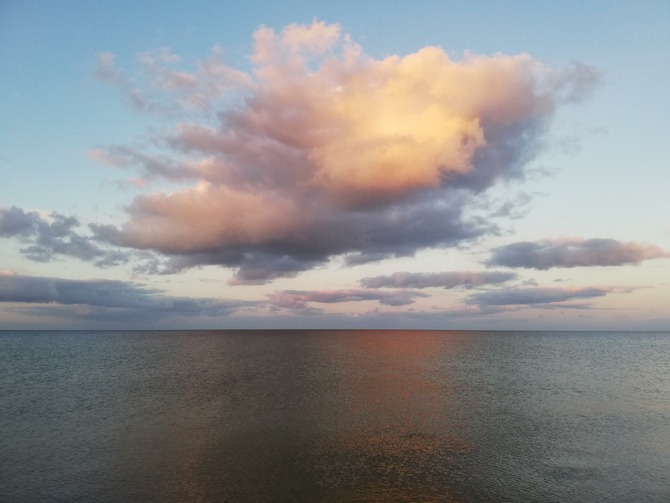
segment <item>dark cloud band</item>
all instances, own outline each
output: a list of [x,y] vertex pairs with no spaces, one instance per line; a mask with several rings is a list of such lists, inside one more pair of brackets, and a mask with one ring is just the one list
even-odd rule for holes
[[384,287],[407,288],[429,288],[433,287],[449,289],[458,287],[471,288],[486,285],[500,284],[513,279],[517,276],[515,273],[503,272],[479,272],[464,271],[458,272],[415,273],[405,272],[398,272],[388,275],[364,278],[360,280],[361,285],[367,288],[380,288]]
[[557,267],[616,266],[635,264],[651,259],[669,257],[670,253],[666,252],[657,246],[632,242],[622,242],[611,239],[573,239],[554,241],[550,240],[535,242],[518,242],[494,249],[488,264],[495,266],[504,266],[518,268],[532,268],[543,270]]
[[[99,280],[72,280],[57,278],[8,274],[0,274],[0,303],[20,303],[49,305],[46,311],[52,315],[62,315],[69,318],[76,318],[122,322],[129,321],[159,319],[188,316],[226,316],[241,308],[259,306],[257,302],[230,300],[194,298],[172,296],[163,294],[159,290],[147,289],[137,284],[121,281]],[[78,306],[79,309],[58,310],[60,306]]]
[[534,288],[520,288],[488,291],[475,294],[468,299],[468,303],[477,305],[482,307],[511,306],[517,306],[524,305],[531,306],[543,304],[552,304],[575,300],[588,299],[602,297],[615,290],[614,288],[596,287],[568,289],[533,287]]

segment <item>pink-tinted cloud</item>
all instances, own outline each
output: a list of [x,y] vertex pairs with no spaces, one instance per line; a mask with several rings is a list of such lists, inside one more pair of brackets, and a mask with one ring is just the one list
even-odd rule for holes
[[466,210],[479,201],[477,195],[499,181],[522,177],[525,165],[536,153],[557,105],[583,97],[594,83],[595,71],[581,64],[562,71],[553,71],[527,55],[466,56],[456,61],[438,47],[426,47],[410,55],[373,59],[336,26],[316,21],[309,25],[289,25],[279,32],[263,26],[254,34],[253,71],[247,74],[223,65],[220,50],[190,73],[179,68],[180,60],[166,49],[140,56],[146,72],[142,87],[116,67],[111,55],[102,55],[98,75],[119,85],[128,96],[141,96],[146,103],[136,109],[151,112],[151,107],[179,111],[201,100],[200,109],[218,112],[197,119],[185,111],[168,132],[151,138],[150,147],[115,146],[95,151],[94,156],[117,166],[139,168],[144,180],[162,178],[191,185],[170,194],[157,193],[140,196],[130,208],[128,222],[119,228],[98,227],[98,237],[124,246],[153,250],[170,256],[171,270],[202,264],[220,264],[235,268],[238,282],[260,281],[298,272],[345,253],[349,264],[414,253],[419,248],[453,245],[492,230],[487,222],[465,218]]
[[605,266],[619,266],[639,263],[645,260],[670,257],[670,253],[654,245],[634,242],[622,242],[612,239],[574,239],[550,240],[535,242],[518,242],[494,249],[488,264],[501,266],[531,268],[544,270],[556,267]]

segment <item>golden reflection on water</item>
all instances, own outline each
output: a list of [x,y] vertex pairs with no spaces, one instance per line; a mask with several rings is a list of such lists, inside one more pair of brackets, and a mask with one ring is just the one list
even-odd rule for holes
[[[281,364],[285,355],[282,351],[265,355],[265,367],[273,370],[273,375],[254,374],[241,381],[253,383],[261,380],[266,399],[274,402],[263,407],[250,402],[259,399],[258,389],[244,389],[252,401],[238,404],[254,412],[244,425],[231,423],[220,414],[218,424],[211,424],[220,434],[209,447],[201,444],[202,432],[180,431],[186,451],[179,461],[174,493],[184,494],[184,501],[202,502],[214,494],[223,500],[272,501],[274,494],[278,501],[328,501],[464,501],[460,495],[465,476],[453,464],[473,447],[458,434],[458,416],[451,416],[453,396],[447,368],[440,368],[440,358],[458,351],[460,343],[457,337],[442,338],[439,333],[414,338],[412,332],[366,332],[364,337],[343,334],[327,335],[339,339],[332,345],[326,339],[310,351],[303,341],[299,358],[293,353],[291,365]],[[223,407],[235,407],[235,402],[223,402]],[[445,476],[451,465],[453,472]]]
[[[352,501],[458,501],[458,487],[452,487],[444,473],[452,460],[468,452],[472,446],[453,428],[454,418],[448,416],[452,406],[452,391],[447,369],[438,370],[440,357],[458,350],[460,343],[456,337],[444,338],[438,333],[415,338],[412,332],[375,332],[347,340],[346,366],[334,391],[337,408],[329,412],[337,418],[336,434],[328,437],[318,446],[318,463],[314,466],[323,484],[334,489],[333,500]],[[458,484],[458,474],[454,474],[450,482]]]

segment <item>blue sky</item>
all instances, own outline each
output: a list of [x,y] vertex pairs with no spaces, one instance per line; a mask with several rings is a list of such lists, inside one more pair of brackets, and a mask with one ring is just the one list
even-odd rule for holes
[[71,2],[4,1],[0,11],[0,328],[328,327],[558,329],[667,329],[670,325],[670,204],[668,200],[670,41],[670,5],[666,2],[477,2],[473,5],[457,2],[287,2]]

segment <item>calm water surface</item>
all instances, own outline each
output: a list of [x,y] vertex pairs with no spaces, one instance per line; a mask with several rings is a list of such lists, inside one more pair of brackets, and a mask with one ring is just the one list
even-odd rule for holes
[[0,332],[0,502],[308,502],[371,501],[522,502],[670,502],[670,333],[438,332],[359,331],[202,332]]

